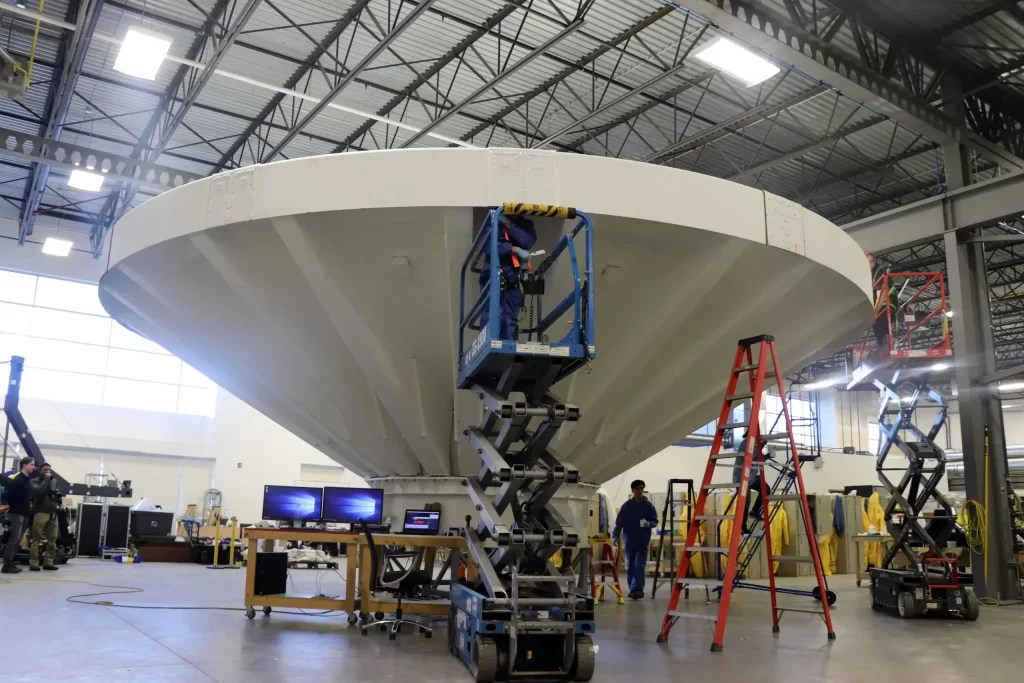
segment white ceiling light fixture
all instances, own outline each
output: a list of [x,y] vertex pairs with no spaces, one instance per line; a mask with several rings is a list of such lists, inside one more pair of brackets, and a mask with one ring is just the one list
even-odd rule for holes
[[155,80],[156,75],[165,58],[172,41],[168,38],[161,35],[135,28],[127,31],[114,65],[114,69],[131,76],[148,80]]
[[839,383],[840,379],[831,379],[829,380],[824,380],[812,383],[801,387],[801,390],[810,391],[831,387]]
[[85,170],[77,169],[71,172],[67,185],[73,188],[92,192],[96,192],[102,189],[104,179],[103,175]]
[[720,37],[711,41],[694,54],[697,59],[737,78],[743,82],[749,87],[756,85],[780,73],[781,69],[772,62],[724,37]]
[[1017,391],[1024,390],[1024,382],[1014,382],[1000,385],[999,388],[1000,391]]
[[47,237],[41,249],[44,254],[63,257],[67,257],[72,249],[73,245],[71,241],[53,237]]

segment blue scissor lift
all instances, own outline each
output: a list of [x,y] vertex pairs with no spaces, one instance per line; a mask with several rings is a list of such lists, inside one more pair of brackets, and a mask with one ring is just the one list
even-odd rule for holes
[[[589,593],[589,546],[550,503],[561,484],[579,482],[579,471],[553,453],[549,444],[563,423],[579,420],[579,409],[554,397],[549,387],[594,359],[593,226],[588,215],[568,207],[508,203],[488,212],[461,270],[458,388],[472,392],[483,403],[481,424],[463,432],[483,462],[479,474],[466,478],[466,487],[480,516],[474,527],[467,517],[466,544],[477,569],[477,579],[452,585],[448,645],[479,681],[520,678],[590,681],[594,668],[594,648],[589,635],[594,631],[593,600]],[[577,220],[573,228],[562,235],[541,264],[523,274],[523,293],[535,297],[538,322],[519,331],[528,341],[498,338],[501,298],[498,247],[502,222],[515,214]],[[571,290],[544,315],[542,303],[546,277],[559,259],[571,268]],[[467,299],[467,277],[481,272],[479,268],[490,268],[489,279],[477,296]],[[563,550],[578,550],[576,561],[558,570],[550,559]],[[550,340],[547,335],[556,322],[568,319],[570,329],[562,339]],[[577,237],[583,241],[585,255],[582,270],[577,257]],[[465,338],[479,332],[466,349]]]

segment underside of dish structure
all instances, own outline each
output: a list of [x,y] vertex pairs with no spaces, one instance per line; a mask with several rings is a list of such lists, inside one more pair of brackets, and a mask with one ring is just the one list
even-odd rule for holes
[[[584,208],[593,222],[594,334],[600,349],[588,367],[553,385],[551,393],[579,408],[580,420],[564,424],[550,446],[588,482],[604,482],[707,423],[716,413],[737,339],[771,333],[788,371],[854,340],[871,320],[871,282],[864,254],[851,238],[821,217],[775,195],[719,179],[660,166],[598,157],[516,149],[426,149],[340,154],[252,166],[197,181],[158,196],[126,215],[116,227],[110,268],[101,280],[100,300],[115,319],[167,348],[224,388],[363,477],[460,477],[478,472],[481,462],[462,433],[480,421],[480,402],[458,390],[460,271],[487,210],[511,201]],[[550,249],[575,221],[537,217],[538,249]],[[569,291],[573,273],[557,262],[547,275],[549,289]]]

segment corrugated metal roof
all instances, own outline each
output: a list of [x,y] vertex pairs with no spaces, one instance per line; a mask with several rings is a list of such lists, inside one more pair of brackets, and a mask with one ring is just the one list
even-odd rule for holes
[[[438,126],[435,132],[455,138],[472,136],[473,144],[532,146],[557,132],[554,148],[576,145],[581,152],[641,159],[709,130],[762,104],[771,108],[814,91],[818,84],[793,71],[749,89],[690,57],[678,72],[630,97],[624,96],[672,68],[675,59],[721,34],[700,21],[652,0],[596,0],[582,27],[537,56],[531,51],[561,32],[579,8],[578,0],[552,0],[519,7],[388,114],[419,129],[456,104],[463,110]],[[800,200],[826,214],[840,212],[845,204],[925,183],[936,174],[935,157],[926,140],[827,90],[767,118],[744,117],[739,124],[724,127],[712,141],[667,161],[674,166],[731,178]],[[356,0],[263,1],[220,63],[220,69],[273,86],[281,86],[300,69],[309,72],[295,87],[315,98],[325,97],[343,73],[369,53],[396,22],[413,10],[415,3],[373,0],[314,65],[305,60]],[[283,139],[286,129],[305,116],[314,103],[288,95],[248,142],[238,138],[275,96],[274,90],[214,73],[157,162],[202,174],[215,169],[233,145],[244,143],[234,157],[252,164]],[[154,117],[180,65],[167,61],[152,82],[114,72],[115,46],[101,40],[91,41],[62,139],[112,153],[131,154]],[[336,105],[367,112],[381,111],[436,61],[507,5],[503,0],[439,0],[332,100]],[[105,3],[97,31],[120,37],[131,26],[141,26],[172,38],[171,54],[184,57],[197,42],[210,14],[223,5],[237,12],[247,3],[212,0],[119,0]],[[39,63],[24,103],[0,100],[0,126],[37,134],[43,128],[53,69],[65,31],[44,26],[38,48]],[[1024,42],[1024,32],[1008,12],[998,12],[946,38],[976,46],[950,47],[988,69]],[[284,148],[282,157],[330,153],[365,124],[366,117],[329,106]],[[902,27],[910,20],[921,32],[952,24],[971,10],[948,0],[936,0],[927,14],[879,0],[868,3]],[[378,122],[354,143],[369,149],[406,144],[413,133]],[[19,18],[0,42],[21,55],[29,48],[31,23]],[[25,169],[0,164],[0,195],[21,196]],[[607,52],[515,109],[510,105],[605,46]],[[856,56],[856,42],[848,21],[832,40],[833,47]],[[516,72],[472,101],[467,99],[504,67],[524,63]],[[835,15],[825,1],[810,25],[818,31]],[[46,14],[64,19],[68,0],[49,0]],[[628,39],[611,45],[622,32],[652,17],[658,18]],[[888,168],[883,161],[917,146],[924,150]],[[785,0],[759,0],[769,11],[788,16]],[[59,201],[65,183],[56,175],[45,197]],[[824,140],[842,128],[864,127],[840,141]],[[446,144],[427,135],[415,143],[416,147]],[[198,59],[211,59],[212,42]],[[495,130],[489,123],[508,110]],[[172,92],[170,112],[181,106]],[[186,84],[198,74],[186,67]]]

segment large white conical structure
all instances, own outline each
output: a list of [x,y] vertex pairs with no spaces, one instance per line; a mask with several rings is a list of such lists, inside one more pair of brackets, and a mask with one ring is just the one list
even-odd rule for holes
[[[482,149],[432,149],[330,155],[244,168],[186,185],[148,201],[116,224],[109,269],[100,282],[100,300],[113,317],[167,348],[239,397],[360,475],[465,474],[479,469],[479,459],[465,447],[462,429],[479,420],[479,403],[455,389],[460,269],[484,208],[507,201],[570,205],[590,213],[595,225],[596,362],[555,387],[555,392],[582,409],[583,420],[559,434],[555,448],[589,480],[603,482],[716,417],[738,338],[764,333],[775,335],[782,364],[793,369],[854,339],[870,320],[870,274],[863,253],[849,236],[822,218],[772,194],[705,176],[637,162],[528,150]],[[563,223],[540,221],[541,242],[553,240]]]

